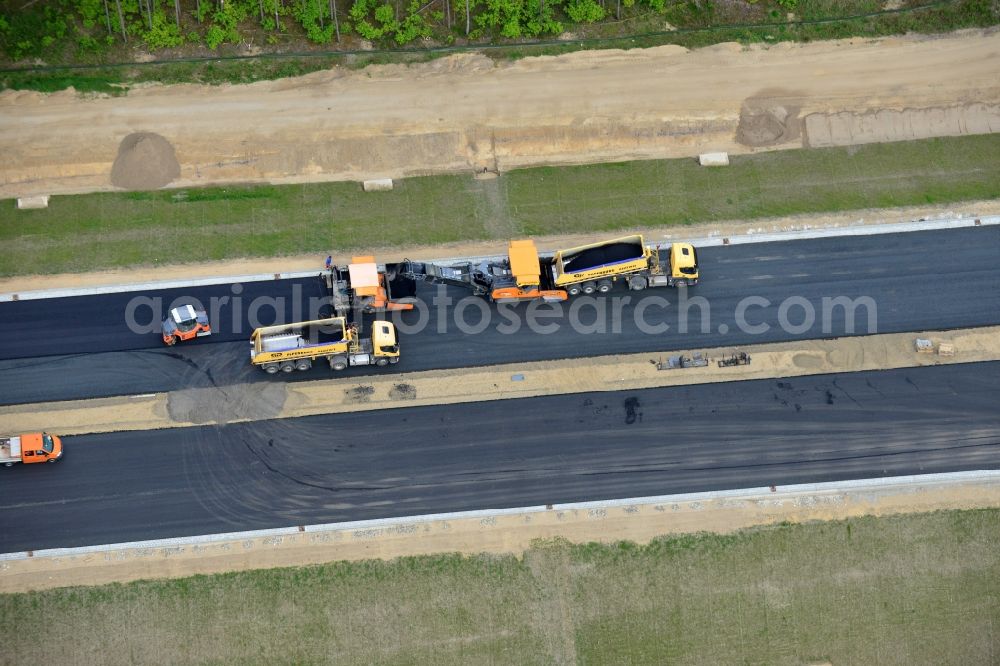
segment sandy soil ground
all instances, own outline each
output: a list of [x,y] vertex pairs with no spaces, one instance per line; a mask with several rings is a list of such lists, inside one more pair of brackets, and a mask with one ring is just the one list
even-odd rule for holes
[[382,559],[438,553],[523,553],[536,539],[564,538],[574,542],[610,542],[628,540],[644,544],[661,535],[707,531],[724,533],[756,525],[841,519],[864,515],[884,515],[1000,506],[1000,483],[995,478],[974,481],[929,483],[819,492],[790,492],[779,489],[767,494],[653,504],[640,503],[602,508],[543,511],[490,517],[427,521],[405,520],[384,528],[346,528],[181,546],[123,548],[85,554],[0,561],[0,594],[75,585],[90,585],[274,567],[297,566],[340,560]]
[[[643,234],[649,242],[665,242],[698,238],[734,236],[776,232],[911,222],[915,220],[981,217],[1000,215],[1000,199],[944,205],[934,205],[858,210],[840,213],[804,215],[759,219],[751,221],[734,220],[692,225],[643,228],[628,231]],[[163,265],[94,272],[10,277],[0,279],[0,294],[14,294],[39,290],[85,288],[162,281],[176,275],[183,275],[191,279],[313,271],[321,270],[325,257],[315,254],[260,258],[247,258],[167,267]],[[497,255],[504,255],[508,249],[503,241],[456,243],[432,246],[394,246],[374,247],[370,250],[380,262],[396,262],[407,258],[418,260]],[[594,233],[534,237],[539,248],[547,251],[594,242]],[[350,261],[350,254],[334,255],[335,263],[345,264]]]
[[102,190],[252,181],[289,182],[386,177],[478,169],[502,170],[531,164],[574,163],[617,159],[691,156],[705,151],[745,152],[762,149],[893,140],[1000,130],[1000,31],[955,33],[951,35],[752,46],[725,44],[694,51],[672,46],[630,51],[589,51],[496,64],[482,55],[464,54],[412,66],[373,66],[357,72],[340,68],[296,78],[241,86],[151,86],[132,90],[125,98],[81,98],[71,91],[54,94],[8,91],[0,95],[0,144],[5,147],[0,173],[0,197]]
[[[1000,327],[934,332],[878,335],[745,346],[738,349],[752,355],[751,365],[721,368],[714,361],[736,351],[732,348],[701,350],[712,361],[708,366],[659,371],[656,364],[682,352],[634,354],[457,369],[324,380],[286,384],[278,380],[137,396],[5,406],[0,408],[0,418],[10,432],[50,431],[66,435],[100,432],[142,430],[315,415],[601,391],[609,391],[922,366],[927,365],[1000,360]],[[955,355],[916,352],[915,341],[918,337],[952,344]]]

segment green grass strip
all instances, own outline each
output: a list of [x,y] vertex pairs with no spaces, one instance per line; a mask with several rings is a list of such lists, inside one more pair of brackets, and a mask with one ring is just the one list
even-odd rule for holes
[[18,211],[13,200],[0,201],[0,275],[77,272],[134,266],[310,253],[363,250],[561,233],[616,232],[632,228],[739,219],[1000,198],[1000,133],[844,148],[788,150],[733,157],[731,167],[706,169],[691,158],[514,170],[495,180],[475,181],[468,174],[400,179],[392,192],[364,193],[357,183],[230,187],[130,193],[107,193],[52,197],[49,209]]
[[[573,545],[560,541],[536,545],[522,557],[445,555],[255,571],[178,579],[0,595],[0,612],[5,624],[4,656],[13,663],[66,663],[93,658],[107,663],[248,664],[417,664],[651,664],[994,664],[1000,651],[1000,540],[1000,510],[986,509],[756,528],[727,535],[702,534],[663,538],[643,547],[632,543]],[[38,636],[39,626],[57,629]]]

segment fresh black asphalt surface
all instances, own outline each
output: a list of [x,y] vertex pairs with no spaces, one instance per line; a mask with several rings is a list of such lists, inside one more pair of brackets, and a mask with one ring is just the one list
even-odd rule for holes
[[[680,323],[677,289],[653,289],[639,293],[620,290],[590,301],[607,309],[605,317],[595,317],[595,307],[582,307],[577,320],[585,324],[603,321],[606,333],[575,330],[570,326],[571,306],[563,305],[563,314],[539,320],[554,332],[532,332],[524,323],[527,304],[509,308],[502,317],[495,306],[489,309],[491,320],[480,333],[461,332],[454,322],[455,308],[429,307],[429,326],[418,332],[401,331],[402,362],[391,370],[401,372],[596,355],[745,344],[794,339],[835,337],[849,333],[842,308],[834,308],[832,317],[822,317],[822,298],[871,298],[876,306],[875,328],[869,328],[868,310],[859,307],[853,333],[884,333],[1000,324],[1000,226],[705,248],[699,251],[703,282],[688,292],[709,302],[709,325],[702,330],[700,307],[690,307],[686,333]],[[285,320],[310,314],[309,300],[323,295],[319,278],[242,284],[213,286],[140,294],[116,294],[0,304],[0,405],[144,393],[254,381],[289,381],[329,377],[332,370],[320,364],[307,373],[270,377],[248,364],[251,314],[262,324],[272,323],[277,309]],[[126,312],[131,299],[161,299],[163,312],[175,298],[192,295],[209,306],[212,298],[227,298],[213,318],[215,336],[165,349],[157,332],[133,333],[126,324]],[[783,331],[779,324],[780,305],[791,296],[804,298],[817,314],[814,323],[800,331]],[[740,331],[735,316],[739,302],[750,295],[767,299],[771,305],[749,307],[746,322],[770,327],[761,334]],[[650,325],[670,324],[666,332],[644,333],[637,324],[637,301],[653,297],[671,302],[649,301],[640,318]],[[480,320],[480,299],[470,298],[463,317],[473,328]],[[159,319],[146,304],[135,310],[140,323],[158,324]],[[803,309],[795,305],[787,315],[793,325],[803,321]],[[418,296],[429,299],[436,295],[435,287],[420,285]],[[445,292],[457,302],[468,293],[454,287]],[[354,376],[378,372],[375,368],[357,368],[346,371]],[[420,313],[403,313],[402,324],[415,324]],[[517,333],[506,333],[514,316],[523,323]],[[614,296],[632,298],[617,313]],[[445,328],[439,333],[437,316],[445,311]]]
[[66,457],[57,464],[0,468],[0,552],[430,513],[887,476],[1000,468],[1000,362],[995,362],[608,393],[598,393],[333,415],[235,425],[65,437]]

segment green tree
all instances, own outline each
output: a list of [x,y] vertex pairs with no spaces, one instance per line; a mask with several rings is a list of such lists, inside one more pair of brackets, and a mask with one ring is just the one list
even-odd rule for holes
[[602,20],[606,14],[605,9],[594,0],[569,0],[565,6],[565,10],[570,19],[576,23],[593,23]]
[[430,37],[432,33],[432,29],[426,19],[420,12],[421,6],[419,0],[411,0],[407,10],[407,15],[395,31],[394,38],[397,44],[403,45],[416,39]]
[[230,0],[212,14],[212,23],[206,34],[206,45],[213,50],[223,43],[238,43],[241,38],[238,29],[239,23],[247,18],[248,12],[248,5],[234,0]]
[[325,23],[326,0],[297,0],[292,9],[293,16],[298,20],[306,31],[307,36],[310,41],[320,44],[328,43],[333,39],[334,25]]
[[158,8],[152,13],[152,27],[143,33],[142,38],[148,49],[152,50],[176,47],[184,43],[184,38],[175,22],[170,20],[162,9]]
[[496,34],[503,38],[514,39],[525,37],[536,37],[543,34],[560,34],[563,30],[562,24],[555,19],[555,10],[563,0],[486,0],[484,9],[475,18],[476,22],[484,31]]
[[379,4],[381,0],[356,0],[350,11],[350,15],[354,22],[355,28],[359,35],[371,41],[377,41],[396,32],[399,28],[399,24],[395,19],[395,13],[393,7],[387,4]]

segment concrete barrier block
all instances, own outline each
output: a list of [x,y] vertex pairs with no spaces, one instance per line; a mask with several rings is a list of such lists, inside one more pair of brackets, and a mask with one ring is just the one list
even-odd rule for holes
[[365,192],[378,191],[391,191],[393,188],[393,180],[388,178],[384,179],[377,179],[367,180],[363,182],[363,188]]
[[724,152],[716,152],[712,153],[708,153],[700,154],[698,159],[701,166],[728,166],[730,162],[729,161],[728,153]]
[[50,195],[38,195],[37,196],[21,197],[17,199],[17,209],[44,209],[48,207]]

